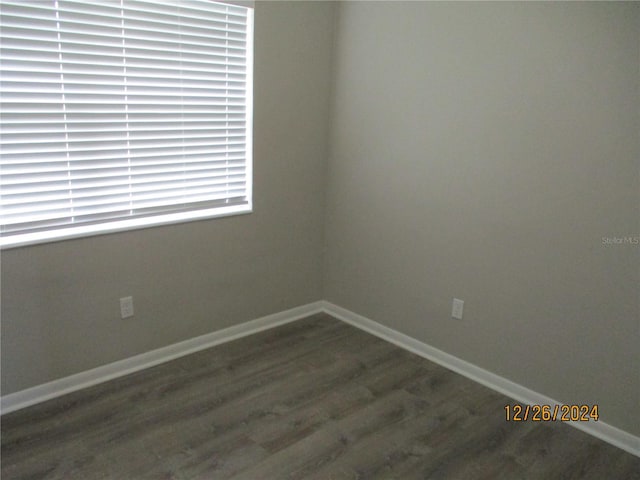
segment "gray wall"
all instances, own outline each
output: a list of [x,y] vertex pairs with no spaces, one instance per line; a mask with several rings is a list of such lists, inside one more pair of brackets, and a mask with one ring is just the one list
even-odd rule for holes
[[[556,399],[571,403],[600,403],[601,420],[640,435],[637,407],[640,396],[640,314],[639,309],[640,245],[604,246],[601,238],[640,234],[640,202],[639,87],[640,4],[603,3],[378,3],[347,2],[340,5],[336,34],[331,153],[328,174],[325,286],[326,299]],[[450,319],[453,296],[466,300],[464,321]]]
[[[333,13],[332,4],[257,3],[255,11],[254,214],[87,238],[3,251],[1,257],[2,291],[2,391],[3,395],[222,328],[321,299],[324,197]],[[125,320],[119,319],[119,296],[134,296],[135,317]]]

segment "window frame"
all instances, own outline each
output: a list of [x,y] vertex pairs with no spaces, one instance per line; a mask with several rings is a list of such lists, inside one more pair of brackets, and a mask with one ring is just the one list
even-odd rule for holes
[[246,106],[245,119],[245,179],[246,203],[238,205],[220,206],[176,212],[163,213],[137,217],[121,217],[114,220],[104,220],[99,222],[64,226],[44,230],[28,231],[24,233],[0,234],[0,249],[6,249],[92,236],[142,229],[161,226],[247,214],[253,213],[253,68],[254,38],[254,1],[218,0],[216,3],[247,7],[246,42],[246,85],[244,101]]

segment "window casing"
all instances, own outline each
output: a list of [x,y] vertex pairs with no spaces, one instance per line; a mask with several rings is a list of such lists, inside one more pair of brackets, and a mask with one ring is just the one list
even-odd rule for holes
[[251,212],[253,8],[202,0],[107,0],[86,2],[78,0],[3,0],[1,12],[0,165],[0,245],[8,247],[175,222]]

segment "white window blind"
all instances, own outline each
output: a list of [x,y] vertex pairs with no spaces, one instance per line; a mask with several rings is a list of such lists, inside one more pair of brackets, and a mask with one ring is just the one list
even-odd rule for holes
[[251,211],[252,8],[200,0],[88,0],[2,0],[0,7],[1,64],[0,157],[0,244],[7,246],[197,218]]

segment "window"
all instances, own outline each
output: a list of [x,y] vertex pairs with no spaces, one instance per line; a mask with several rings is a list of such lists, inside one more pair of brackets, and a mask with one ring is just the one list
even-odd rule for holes
[[8,247],[58,239],[251,211],[252,41],[252,8],[203,0],[2,0],[1,22],[0,209],[0,245]]

